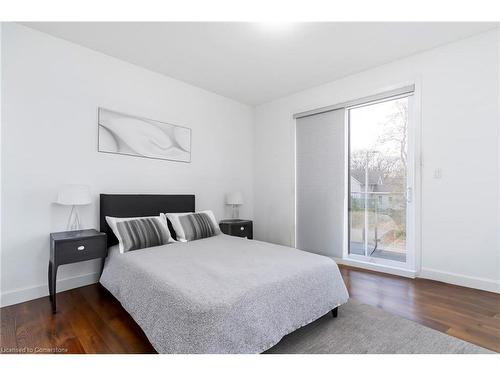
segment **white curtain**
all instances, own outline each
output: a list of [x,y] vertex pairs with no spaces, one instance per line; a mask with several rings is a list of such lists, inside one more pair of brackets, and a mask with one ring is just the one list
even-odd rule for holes
[[336,110],[296,119],[296,248],[333,257],[342,257],[344,225],[345,173],[345,109]]

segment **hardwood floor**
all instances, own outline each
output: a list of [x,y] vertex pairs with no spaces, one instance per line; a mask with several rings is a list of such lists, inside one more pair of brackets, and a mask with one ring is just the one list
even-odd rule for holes
[[113,296],[103,287],[99,283],[63,292],[57,294],[57,304],[58,312],[54,315],[51,311],[49,298],[45,297],[16,305],[1,308],[1,346],[4,353],[6,349],[17,348],[22,352],[27,348],[29,352],[37,352],[41,350],[53,348],[63,353],[156,353],[141,329]]
[[351,297],[361,302],[378,307],[384,310],[461,339],[500,353],[500,295],[494,293],[467,288],[435,281],[422,279],[411,279],[364,270],[345,266],[341,266],[341,272]]
[[[156,353],[141,330],[116,299],[99,284],[95,284],[57,294],[59,312],[53,316],[48,297],[2,308],[0,312],[1,316],[1,352],[25,352],[98,353]],[[341,272],[352,298],[364,303],[376,306],[392,313],[489,349],[500,352],[500,295],[422,279],[415,280],[342,266]]]

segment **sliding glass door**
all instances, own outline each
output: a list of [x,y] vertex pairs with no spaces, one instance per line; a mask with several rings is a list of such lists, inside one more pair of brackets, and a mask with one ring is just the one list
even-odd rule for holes
[[399,96],[357,106],[347,108],[348,138],[348,254],[351,259],[403,266],[412,263],[412,245],[410,240],[412,204],[412,192],[413,171],[411,159],[413,154],[410,149],[410,113],[411,96]]

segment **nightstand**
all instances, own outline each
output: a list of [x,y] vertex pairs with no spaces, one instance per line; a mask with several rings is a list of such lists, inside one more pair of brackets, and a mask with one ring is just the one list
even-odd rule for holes
[[228,235],[240,237],[245,237],[249,239],[253,239],[253,223],[251,220],[233,219],[227,219],[220,221],[219,225],[222,232]]
[[100,272],[102,272],[104,261],[108,253],[107,244],[107,235],[94,229],[88,229],[86,230],[71,231],[52,233],[50,235],[50,257],[48,269],[48,278],[49,292],[53,313],[56,313],[56,283],[58,267],[61,265],[101,258],[102,259]]

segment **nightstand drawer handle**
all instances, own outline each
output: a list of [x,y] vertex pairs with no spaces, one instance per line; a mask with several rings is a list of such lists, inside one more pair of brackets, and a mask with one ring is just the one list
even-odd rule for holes
[[243,231],[244,229],[243,225],[241,228],[240,226],[240,230]]
[[78,246],[77,249],[79,251],[81,251],[85,249],[85,246],[81,245],[82,246]]

